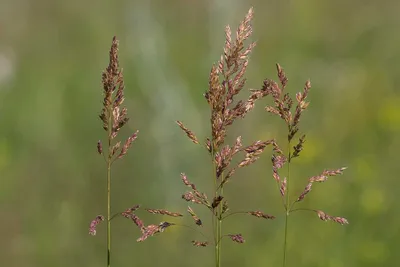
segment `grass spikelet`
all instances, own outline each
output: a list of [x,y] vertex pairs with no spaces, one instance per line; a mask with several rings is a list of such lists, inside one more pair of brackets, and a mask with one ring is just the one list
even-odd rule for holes
[[258,218],[271,219],[275,219],[275,216],[264,213],[260,211],[251,211],[247,213]]
[[184,126],[182,122],[178,121],[176,121],[176,122],[181,129],[185,132],[187,136],[193,143],[198,144],[199,144],[199,142],[197,138],[193,132]]
[[192,243],[194,246],[199,247],[204,247],[208,246],[209,243],[206,241],[205,242],[193,240]]
[[245,241],[242,235],[240,234],[228,234],[227,237],[228,235],[231,239],[233,241],[237,243],[244,243]]
[[147,211],[152,214],[158,214],[165,215],[173,217],[181,217],[184,216],[180,213],[176,212],[171,212],[167,210],[161,209],[144,209]]
[[104,216],[100,215],[98,215],[95,219],[91,221],[89,230],[89,234],[94,236],[95,234],[96,236],[96,229],[97,225],[101,223],[103,220],[104,222]]

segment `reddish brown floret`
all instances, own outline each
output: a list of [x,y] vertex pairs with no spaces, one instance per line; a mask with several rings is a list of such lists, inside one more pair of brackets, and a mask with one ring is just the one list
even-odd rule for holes
[[212,206],[213,209],[217,208],[221,202],[223,198],[222,196],[219,196],[215,197],[213,201],[211,206]]
[[91,221],[89,230],[89,234],[94,236],[95,234],[96,236],[96,229],[97,225],[103,221],[104,221],[104,216],[100,215],[98,215],[95,219]]
[[240,234],[229,234],[228,236],[230,237],[232,241],[239,243],[244,243],[245,241],[242,235]]
[[280,191],[281,195],[284,196],[285,196],[286,193],[286,189],[287,181],[286,177],[285,177],[281,184]]
[[204,242],[193,240],[192,243],[194,246],[200,247],[204,247],[208,246],[209,243],[206,241]]
[[194,195],[194,193],[189,191],[182,195],[182,198],[187,201],[190,202],[196,203],[198,204],[202,204],[202,202],[199,198]]
[[167,211],[169,210],[159,209],[144,209],[150,213],[155,214],[167,215],[173,217],[179,217],[184,216],[180,213],[174,212]]
[[332,220],[333,221],[342,225],[347,224],[349,224],[348,223],[347,219],[343,218],[344,217],[339,217],[331,216],[320,210],[315,210],[315,211],[320,219],[324,221]]
[[100,139],[97,143],[97,150],[100,155],[104,152],[103,151],[101,140]]
[[185,127],[181,121],[176,121],[176,122],[178,125],[186,134],[191,141],[196,144],[199,144],[199,142],[197,138],[193,132],[187,128]]
[[304,199],[305,196],[310,192],[312,187],[312,183],[308,183],[304,190],[301,194],[296,201],[298,202]]
[[271,219],[275,219],[275,216],[264,213],[260,211],[250,211],[247,213],[258,218]]
[[191,207],[188,207],[187,212],[188,210],[188,212],[191,216],[195,222],[196,225],[201,226],[202,226],[202,222],[201,220],[196,214]]
[[123,147],[122,148],[120,153],[118,157],[119,159],[123,157],[127,152],[133,141],[136,140],[139,132],[138,130],[130,136],[126,141]]
[[149,237],[154,236],[155,234],[163,232],[166,228],[174,224],[166,222],[162,222],[158,225],[149,225],[147,226],[142,228],[142,232],[143,234],[139,239],[138,237],[137,242],[141,242],[145,240]]

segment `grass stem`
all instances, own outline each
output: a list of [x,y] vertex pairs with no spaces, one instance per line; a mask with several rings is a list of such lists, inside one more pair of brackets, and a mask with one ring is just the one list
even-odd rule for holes
[[111,251],[111,162],[112,161],[108,160],[107,180],[107,267],[110,267],[111,257],[110,253]]
[[285,267],[286,266],[287,258],[287,248],[288,224],[290,209],[291,206],[289,205],[290,201],[290,190],[289,192],[290,186],[290,172],[291,152],[291,145],[289,140],[288,145],[288,159],[287,178],[286,191],[285,216],[285,227],[284,238],[283,257],[283,265],[281,266]]
[[[220,242],[222,237],[222,210],[223,206],[221,203],[218,208],[219,209],[218,214],[218,232],[217,230],[218,235],[217,237],[218,243],[217,241],[218,258],[217,267],[220,267],[221,265],[221,255],[222,243]],[[220,191],[220,196],[223,196],[223,189],[221,186]]]
[[112,154],[112,132],[113,126],[112,128],[113,115],[111,105],[108,108],[108,123],[109,121],[108,130],[108,147],[107,168],[107,267],[110,267],[111,263],[111,176]]

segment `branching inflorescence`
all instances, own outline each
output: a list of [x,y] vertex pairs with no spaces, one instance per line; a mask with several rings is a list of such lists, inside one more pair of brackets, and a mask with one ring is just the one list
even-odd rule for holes
[[[331,176],[341,175],[346,168],[344,167],[334,170],[325,170],[319,175],[309,178],[305,189],[294,199],[290,199],[289,185],[290,183],[290,164],[294,158],[299,157],[306,139],[305,135],[300,136],[296,144],[292,148],[292,141],[299,131],[299,122],[304,110],[306,110],[309,104],[306,100],[311,87],[310,81],[306,82],[302,91],[296,94],[296,104],[293,108],[294,101],[288,93],[283,93],[288,81],[285,73],[281,66],[277,63],[277,71],[280,85],[274,81],[265,79],[263,88],[271,94],[274,102],[274,106],[268,106],[264,109],[269,112],[278,116],[284,121],[287,126],[287,145],[288,147],[286,156],[281,149],[275,149],[272,158],[272,175],[278,186],[283,202],[286,214],[285,227],[284,252],[283,266],[287,265],[286,264],[288,217],[291,212],[296,211],[307,210],[315,212],[321,220],[325,221],[330,220],[343,225],[349,223],[346,219],[341,217],[331,216],[319,210],[305,209],[293,209],[296,204],[304,199],[307,194],[311,191],[312,187],[315,182],[325,182]],[[287,177],[281,178],[279,172],[283,168],[286,163],[287,167]],[[291,112],[294,108],[294,113]]]
[[[283,69],[277,64],[279,83],[269,79],[265,80],[261,88],[257,90],[251,89],[248,98],[244,100],[234,100],[244,87],[246,82],[245,74],[249,61],[249,56],[255,46],[255,42],[245,45],[252,33],[253,8],[251,8],[236,30],[236,35],[233,40],[231,29],[228,25],[225,30],[225,43],[220,60],[212,66],[209,77],[208,88],[204,96],[210,108],[210,136],[201,142],[194,133],[180,121],[176,122],[193,143],[204,147],[210,158],[212,174],[213,196],[209,197],[192,183],[185,173],[181,173],[181,180],[188,189],[181,197],[190,204],[187,210],[195,226],[186,226],[201,233],[205,240],[192,240],[192,244],[197,247],[206,247],[213,244],[215,251],[215,267],[221,267],[221,257],[222,239],[227,238],[236,243],[245,243],[244,237],[239,233],[223,233],[223,222],[226,218],[236,214],[245,214],[264,219],[272,219],[276,217],[257,210],[237,211],[231,212],[224,192],[225,186],[233,177],[238,169],[248,166],[257,161],[268,145],[272,147],[272,175],[281,196],[285,212],[285,226],[283,266],[286,266],[287,247],[288,217],[292,212],[306,210],[314,212],[323,221],[332,221],[343,225],[349,222],[343,217],[331,216],[320,210],[297,208],[293,208],[308,195],[314,184],[327,181],[328,177],[341,175],[346,167],[333,170],[325,170],[320,174],[309,178],[304,190],[294,198],[290,198],[290,166],[293,159],[300,156],[306,139],[306,135],[301,135],[295,145],[291,143],[298,133],[301,116],[310,104],[306,100],[311,87],[310,81],[306,82],[302,91],[297,93],[293,100],[288,93],[284,93],[288,80]],[[120,130],[128,122],[127,111],[122,105],[124,101],[124,84],[122,71],[119,67],[118,54],[118,42],[114,36],[110,52],[109,64],[103,73],[102,78],[104,99],[100,118],[107,133],[107,141],[104,149],[101,140],[97,144],[97,152],[103,156],[107,166],[107,216],[99,215],[90,223],[89,233],[96,236],[96,227],[103,221],[107,221],[107,267],[111,264],[111,220],[117,217],[123,217],[129,219],[138,227],[142,234],[136,241],[141,242],[163,231],[176,223],[163,221],[157,224],[146,225],[137,215],[140,205],[136,205],[121,212],[111,214],[111,167],[114,162],[124,157],[139,134],[137,130],[122,144],[116,139]],[[283,151],[273,139],[264,141],[258,140],[247,146],[243,146],[241,136],[237,136],[233,144],[227,144],[226,139],[229,127],[237,120],[246,116],[254,107],[256,101],[270,95],[273,99],[273,105],[265,108],[268,112],[279,116],[287,125],[287,151]],[[193,208],[194,204],[204,206],[211,213],[213,238],[209,238],[200,230],[204,223]],[[184,216],[180,213],[161,209],[145,209],[148,213],[177,217]],[[287,176],[282,178],[281,169],[287,165]]]
[[[245,42],[250,36],[252,32],[251,22],[253,17],[253,9],[250,9],[236,31],[236,38],[232,39],[231,29],[228,25],[225,30],[225,41],[224,52],[217,65],[212,66],[209,78],[209,88],[204,95],[210,107],[211,116],[210,120],[211,126],[211,136],[205,140],[204,146],[211,158],[212,165],[213,197],[209,198],[196,187],[194,183],[190,182],[186,175],[182,173],[181,178],[183,182],[190,190],[181,196],[185,201],[205,206],[211,213],[213,220],[213,227],[214,239],[203,241],[192,240],[193,245],[203,247],[211,243],[215,246],[215,256],[216,266],[220,266],[221,258],[221,241],[224,236],[238,243],[243,243],[245,238],[240,234],[223,234],[222,224],[224,219],[232,214],[243,213],[266,219],[273,219],[274,216],[258,211],[234,212],[230,213],[228,203],[224,195],[224,186],[234,175],[237,169],[252,165],[269,144],[278,150],[274,140],[256,141],[245,148],[242,144],[242,137],[238,136],[232,145],[225,144],[228,129],[237,119],[245,117],[247,113],[253,109],[256,101],[266,96],[270,93],[265,87],[260,90],[251,90],[249,97],[245,100],[235,101],[235,98],[245,86],[246,80],[244,76],[248,65],[250,53],[255,46],[254,42],[245,47]],[[194,144],[200,144],[199,140],[193,132],[184,126],[181,121],[176,122]],[[192,207],[188,207],[188,211],[197,226],[203,226],[202,221],[197,215]],[[244,153],[244,158],[237,163],[232,160],[240,153]]]
[[[127,116],[127,109],[122,106],[124,99],[124,89],[125,89],[122,70],[119,68],[118,49],[118,40],[114,36],[109,54],[109,64],[102,75],[103,93],[104,97],[102,110],[99,116],[103,124],[103,128],[107,133],[107,151],[103,151],[103,145],[100,139],[97,143],[97,150],[99,154],[103,156],[107,166],[107,218],[100,214],[90,223],[89,234],[96,235],[96,228],[98,224],[105,220],[107,221],[107,266],[111,265],[111,220],[115,218],[119,215],[132,220],[135,225],[140,229],[142,236],[136,240],[139,242],[143,241],[149,237],[162,232],[168,227],[175,224],[168,222],[162,221],[157,225],[151,224],[146,226],[140,218],[135,213],[140,207],[138,204],[122,212],[111,214],[111,169],[112,165],[115,161],[123,158],[127,153],[132,144],[136,140],[139,131],[137,131],[127,138],[121,147],[121,141],[116,141],[120,129],[125,126],[129,119]],[[182,214],[160,209],[146,209],[149,213],[166,215],[174,217],[182,216]]]

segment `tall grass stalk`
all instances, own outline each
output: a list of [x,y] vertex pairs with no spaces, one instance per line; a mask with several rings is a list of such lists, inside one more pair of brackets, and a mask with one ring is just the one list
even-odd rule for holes
[[[213,242],[216,267],[222,267],[222,248],[224,237],[238,243],[245,243],[244,237],[239,233],[224,233],[223,222],[229,216],[241,213],[248,214],[259,218],[270,219],[275,217],[259,211],[230,212],[228,203],[224,191],[227,182],[231,180],[238,169],[248,166],[255,163],[268,145],[275,145],[275,140],[257,141],[248,146],[242,146],[242,137],[238,136],[232,145],[227,144],[226,139],[229,127],[240,118],[244,118],[254,107],[256,101],[269,94],[263,87],[259,90],[251,90],[247,100],[234,100],[244,87],[246,81],[244,77],[249,61],[249,56],[255,45],[254,41],[248,45],[244,44],[252,34],[251,22],[253,17],[252,7],[237,28],[235,38],[233,38],[230,26],[225,27],[225,41],[224,50],[217,64],[212,66],[208,80],[209,87],[204,96],[210,108],[211,135],[205,138],[205,142],[200,142],[193,131],[189,130],[181,121],[176,121],[179,126],[193,143],[198,145],[202,143],[204,148],[210,156],[212,162],[213,198],[209,199],[206,194],[201,192],[194,183],[190,182],[186,175],[182,172],[181,177],[184,184],[191,189],[181,197],[190,203],[203,205],[210,211],[212,219]],[[188,210],[196,225],[201,226],[203,222],[189,205]],[[203,241],[193,240],[192,244],[198,247],[209,246],[210,240]],[[245,154],[240,161],[233,160],[240,152]]]
[[[283,257],[283,266],[285,267],[286,265],[287,242],[288,234],[288,229],[289,213],[289,209],[288,205],[285,205],[285,223],[284,238]],[[287,165],[287,171],[286,196],[286,202],[284,203],[290,203],[290,193],[289,195],[290,187],[290,157],[291,149],[290,142],[288,142],[288,158],[289,160]]]
[[111,164],[109,160],[107,170],[107,266],[109,267],[111,262]]
[[[286,156],[276,143],[272,158],[272,175],[278,186],[285,212],[285,219],[282,267],[287,266],[288,258],[288,243],[289,217],[292,211],[309,210],[307,209],[293,209],[298,202],[301,202],[310,191],[315,182],[325,182],[331,176],[336,176],[342,174],[346,167],[333,170],[324,170],[321,175],[314,176],[308,179],[308,183],[302,193],[295,198],[291,198],[290,184],[291,178],[291,167],[293,159],[299,157],[304,145],[306,139],[306,135],[300,136],[295,146],[292,146],[292,142],[299,132],[299,128],[300,120],[304,111],[308,108],[309,104],[306,100],[311,87],[310,81],[306,82],[302,91],[297,93],[295,99],[292,99],[289,94],[284,92],[288,79],[282,67],[278,64],[276,65],[279,80],[279,84],[273,80],[265,79],[264,86],[273,99],[274,105],[266,107],[266,110],[282,119],[286,125],[288,130],[287,135],[287,143],[288,147]],[[342,217],[331,216],[319,210],[313,210],[309,209],[318,215],[321,220],[325,221],[330,220],[343,225],[349,223],[346,219]],[[279,173],[285,164],[287,164],[287,177],[281,178]]]
[[[106,141],[107,146],[106,155],[103,151],[103,146],[101,140],[98,141],[97,146],[98,153],[103,156],[106,164],[107,172],[107,198],[107,241],[107,267],[111,267],[111,240],[112,234],[111,221],[115,218],[120,216],[130,219],[140,229],[142,236],[137,239],[137,243],[145,240],[149,237],[162,232],[168,227],[175,224],[163,221],[157,225],[151,224],[146,226],[142,220],[136,215],[136,211],[141,207],[136,205],[121,212],[112,213],[111,192],[111,176],[112,166],[115,161],[123,158],[127,153],[132,144],[136,139],[138,135],[138,131],[135,132],[125,140],[122,146],[121,141],[117,141],[117,137],[120,129],[126,125],[129,120],[127,116],[127,108],[123,107],[125,86],[122,71],[119,67],[118,50],[119,41],[114,36],[109,54],[109,62],[108,67],[104,70],[102,75],[103,93],[104,98],[100,118],[103,124],[103,129],[107,132]],[[146,211],[153,214],[161,214],[179,218],[182,214],[162,209],[148,209],[147,207]],[[99,215],[90,223],[89,234],[96,235],[96,228],[99,223],[105,220],[104,215]]]

